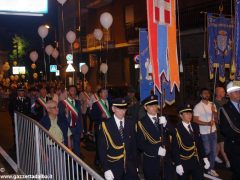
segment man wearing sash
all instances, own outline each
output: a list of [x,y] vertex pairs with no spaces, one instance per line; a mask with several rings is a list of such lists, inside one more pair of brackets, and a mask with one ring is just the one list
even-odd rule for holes
[[136,146],[135,131],[135,126],[133,120],[125,118],[125,114],[127,109],[127,103],[125,99],[120,98],[113,100],[112,109],[114,114],[111,118],[106,121],[103,121],[101,126],[98,143],[99,143],[99,155],[102,167],[104,172],[104,176],[106,180],[124,180],[122,179],[129,180],[138,180],[137,169],[137,162],[136,158],[137,152]]
[[163,160],[159,158],[161,157],[165,157],[166,155],[166,150],[163,143],[163,139],[167,139],[166,135],[164,132],[163,128],[166,127],[167,123],[166,119],[164,116],[158,117],[158,98],[156,95],[152,95],[145,98],[142,102],[142,104],[147,112],[147,113],[141,120],[137,122],[137,145],[139,149],[143,152],[143,170],[144,176],[146,180],[158,180],[160,177],[161,168],[162,168],[159,162]]
[[73,147],[73,152],[80,157],[80,142],[82,130],[82,120],[81,105],[80,101],[76,99],[77,97],[77,90],[76,86],[72,85],[70,87],[69,85],[68,91],[69,95],[68,98],[59,102],[59,113],[66,117],[70,128],[72,133]]
[[93,102],[92,108],[91,115],[94,121],[94,131],[95,137],[96,151],[95,164],[98,165],[99,165],[98,147],[98,142],[99,128],[101,123],[107,119],[111,117],[111,113],[110,108],[111,110],[111,104],[108,100],[108,90],[104,88],[101,88],[98,92],[99,98],[96,93],[95,95],[94,93],[95,99],[97,99],[99,100],[94,103]]
[[224,148],[227,155],[229,159],[231,165],[232,175],[232,180],[239,180],[240,178],[240,173],[239,169],[240,165],[240,81],[233,81],[229,82],[226,89],[227,89],[227,93],[230,99],[220,110],[220,130],[222,134],[224,137]]
[[192,119],[192,109],[190,104],[183,104],[179,109],[179,115],[182,121],[178,124],[174,131],[172,147],[173,155],[173,159],[176,167],[176,171],[178,175],[178,179],[183,180],[189,180],[191,176],[193,180],[204,180],[203,173],[203,162],[204,164],[204,168],[207,169],[211,166],[205,154],[204,149],[200,135],[199,126],[191,121]]
[[[88,84],[83,92],[80,93],[80,95],[79,99],[81,102],[81,106],[83,121],[83,133],[85,134],[91,132],[93,124],[93,121],[91,117],[90,116],[90,109],[92,106],[91,102],[92,103],[91,99],[93,94],[92,93],[92,89],[91,85]],[[87,124],[88,124],[87,122],[88,118],[90,122],[89,123],[89,128],[87,128]]]
[[46,105],[47,101],[51,100],[52,99],[47,96],[47,91],[45,87],[41,86],[40,85],[39,92],[39,96],[36,101],[35,104],[35,110],[36,116],[36,120],[39,121],[43,118],[42,117],[46,115],[47,113],[46,109]]

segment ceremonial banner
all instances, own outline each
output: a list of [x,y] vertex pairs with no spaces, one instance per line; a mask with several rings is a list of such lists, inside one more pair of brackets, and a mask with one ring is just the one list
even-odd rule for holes
[[139,34],[139,50],[140,62],[139,60],[140,68],[140,99],[141,101],[150,95],[151,90],[153,89],[152,70],[152,66],[150,60],[149,54],[148,37],[148,32],[145,30],[147,29],[140,29]]
[[[176,17],[175,4],[175,0],[168,0],[171,1],[171,24],[167,26],[168,40],[168,53],[169,71],[170,83],[171,91],[175,90],[174,89],[174,85],[176,85],[176,86],[179,91],[180,86],[179,69],[178,61],[177,46],[177,42],[176,23]],[[160,61],[162,61],[161,58]]]
[[236,80],[240,81],[240,38],[239,40],[240,36],[240,0],[236,0],[235,9],[235,49],[236,53],[235,60],[236,60],[234,65],[236,66],[235,69],[236,67],[235,80]]
[[[154,91],[154,84],[152,78],[151,72],[152,66],[150,63],[149,56],[148,35],[147,31],[144,29],[140,29],[139,40],[139,45],[140,45],[139,49],[140,53],[139,52],[140,58],[140,97],[141,101],[150,95],[151,91]],[[164,75],[163,75],[161,79],[160,79],[162,83],[161,85],[161,89],[163,89],[163,92],[161,93],[164,93],[163,98],[164,96],[163,102],[165,105],[165,102],[170,105],[174,103],[175,101],[175,90],[174,88],[171,92],[171,87],[169,81],[167,81]],[[158,95],[159,98],[159,102],[161,102],[161,95],[159,90],[157,89],[155,89],[155,94]]]
[[157,52],[158,48],[158,32],[157,34],[158,28],[158,24],[155,23],[154,12],[155,14],[154,7],[154,1],[156,0],[147,0],[147,9],[148,27],[149,45],[149,49],[150,59],[152,66],[152,75],[154,84],[159,91],[160,91],[161,86],[160,83],[159,74],[158,69],[159,71],[158,64],[158,56]]
[[223,16],[215,17],[211,14],[209,13],[207,17],[208,27],[208,47],[209,65],[209,69],[210,79],[213,79],[214,75],[214,68],[218,68],[219,74],[219,80],[222,82],[226,81],[225,80],[225,68],[230,68],[230,65],[232,61],[233,49],[232,45],[233,43],[233,39],[232,32],[233,24],[231,19],[230,18],[226,18]]

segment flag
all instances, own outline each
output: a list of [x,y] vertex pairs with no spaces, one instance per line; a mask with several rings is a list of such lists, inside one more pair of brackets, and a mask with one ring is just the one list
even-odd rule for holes
[[140,62],[139,60],[140,68],[140,99],[141,101],[150,95],[150,93],[153,89],[154,85],[153,87],[152,71],[152,67],[149,55],[148,35],[148,32],[145,30],[147,29],[140,29],[139,32],[139,50]]
[[152,66],[152,75],[154,84],[159,91],[160,91],[160,80],[158,74],[158,57],[157,53],[158,41],[158,36],[157,29],[158,25],[155,23],[154,16],[154,9],[153,5],[154,0],[147,0],[147,11],[148,25],[149,51],[150,59]]
[[171,22],[171,1],[169,0],[155,0],[153,1],[154,11],[154,21],[155,23],[164,24],[170,24]]
[[180,86],[179,69],[178,61],[177,46],[177,42],[176,23],[176,19],[175,4],[175,0],[170,0],[171,2],[171,16],[172,22],[168,27],[167,25],[168,41],[168,47],[167,51],[168,53],[169,71],[169,78],[171,90],[172,92],[175,84],[177,88],[179,91]]
[[148,35],[148,32],[144,29],[140,29],[139,37],[139,41],[140,69],[140,99],[141,101],[151,94],[151,91],[155,91],[155,93],[159,98],[159,102],[161,102],[162,97],[161,97],[163,94],[163,105],[164,107],[166,102],[169,106],[175,102],[175,89],[174,87],[172,91],[169,81],[165,78],[164,73],[161,77],[161,88],[162,92],[160,92],[157,88],[155,89],[152,77],[152,73],[151,72],[152,66],[149,57]]
[[239,40],[240,36],[240,18],[239,20],[240,16],[240,0],[236,0],[235,9],[235,49],[236,53],[235,58],[236,61],[233,64],[234,67],[236,72],[235,73],[235,80],[240,80],[240,38]]
[[233,50],[232,43],[233,45],[233,40],[232,31],[233,25],[232,20],[221,15],[218,17],[213,16],[210,12],[207,17],[208,27],[208,47],[209,65],[209,69],[210,79],[213,79],[214,75],[214,68],[218,68],[219,76],[219,80],[222,82],[226,81],[225,80],[225,68],[230,68],[230,65],[232,61]]

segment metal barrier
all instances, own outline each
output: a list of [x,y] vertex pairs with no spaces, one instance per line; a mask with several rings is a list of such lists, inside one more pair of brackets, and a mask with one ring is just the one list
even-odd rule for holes
[[42,179],[67,180],[93,180],[95,179],[100,180],[104,179],[73,153],[63,144],[58,142],[51,136],[47,130],[34,120],[20,113],[15,112],[14,116],[15,126],[16,142],[17,162],[18,168],[23,174],[30,175],[41,175]]

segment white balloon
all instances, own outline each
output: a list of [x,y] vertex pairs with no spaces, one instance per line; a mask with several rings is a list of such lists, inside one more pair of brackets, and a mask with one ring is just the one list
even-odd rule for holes
[[71,31],[70,31],[66,34],[66,38],[71,45],[76,39],[76,35],[75,32]]
[[102,63],[100,66],[100,71],[104,74],[106,74],[108,70],[108,65],[106,63]]
[[100,41],[102,39],[103,35],[103,33],[101,29],[96,28],[96,30],[95,28],[93,33],[95,38]]
[[50,56],[54,50],[53,46],[52,45],[48,45],[45,47],[45,51],[48,56]]
[[40,27],[39,25],[38,32],[39,36],[43,39],[48,35],[48,28],[43,25],[41,25]]
[[89,67],[88,69],[88,66],[85,64],[81,66],[81,72],[85,75],[88,71]]
[[37,61],[38,57],[38,53],[36,51],[32,51],[29,56],[31,60],[31,61],[35,63]]
[[59,53],[57,49],[54,49],[52,53],[53,54],[51,54],[54,59],[57,59],[59,55]]
[[100,18],[100,22],[103,27],[108,30],[108,28],[112,25],[113,21],[113,18],[111,14],[107,12],[105,12],[101,14]]
[[68,0],[57,0],[63,7],[63,4]]

